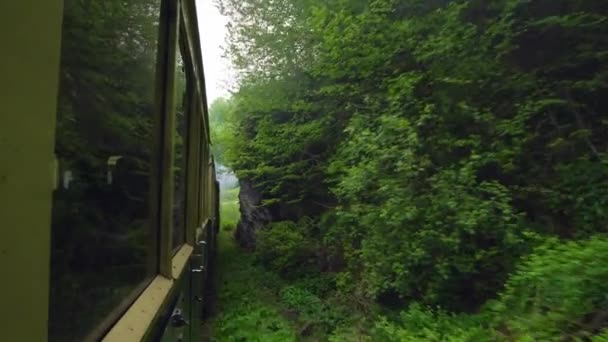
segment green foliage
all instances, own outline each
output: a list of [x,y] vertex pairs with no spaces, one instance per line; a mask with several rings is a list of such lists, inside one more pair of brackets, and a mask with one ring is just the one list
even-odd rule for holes
[[393,341],[397,342],[406,341],[440,341],[463,342],[468,341],[472,342],[493,341],[497,340],[492,331],[484,326],[484,323],[480,316],[458,315],[452,315],[440,311],[433,312],[416,304],[412,304],[407,310],[401,313],[398,322],[392,322],[383,317],[379,319],[371,333],[373,340],[382,341]]
[[[470,302],[483,302],[502,281],[527,240],[525,233],[520,224],[520,215],[511,207],[509,190],[497,182],[479,181],[475,176],[477,163],[473,156],[468,162],[431,173],[424,170],[431,167],[427,161],[415,158],[415,150],[420,148],[420,142],[407,120],[381,116],[376,124],[361,120],[351,120],[352,138],[336,155],[332,170],[348,170],[338,175],[340,179],[333,191],[351,205],[336,209],[330,240],[344,247],[349,262],[366,282],[360,284],[372,297],[394,289],[402,296],[416,296],[430,304],[459,305],[458,297]],[[350,249],[357,241],[362,241],[360,248]],[[371,157],[361,151],[369,152]]]
[[608,330],[604,330],[603,333],[600,334],[592,337],[591,340],[593,342],[603,342],[608,341]]
[[230,311],[222,315],[221,323],[218,327],[217,336],[221,341],[260,341],[258,342],[273,341],[279,342],[288,341],[296,341],[295,335],[289,324],[272,308],[259,303],[251,303],[251,304],[243,306],[238,310]]
[[330,306],[324,303],[319,297],[308,291],[296,286],[286,286],[281,290],[279,294],[282,301],[287,307],[295,311],[299,315],[299,319],[309,326],[318,326],[327,331],[331,330],[340,323],[340,315]]
[[[586,273],[566,281],[559,275],[575,274],[574,266],[551,264],[546,258],[579,260],[579,267],[597,271],[593,259],[574,255],[574,251],[586,249],[589,237],[606,232],[608,196],[608,111],[608,6],[593,0],[497,0],[493,1],[297,0],[220,0],[223,11],[231,17],[229,52],[239,73],[239,90],[231,97],[234,139],[226,149],[229,162],[241,179],[250,180],[262,194],[262,204],[270,208],[276,222],[258,234],[258,259],[286,275],[312,258],[327,271],[336,272],[338,290],[353,297],[365,313],[373,300],[400,309],[415,301],[423,306],[411,306],[400,323],[380,322],[372,336],[356,330],[344,334],[378,339],[489,340],[496,334],[476,321],[487,317],[452,315],[447,312],[476,312],[486,301],[504,293],[505,306],[517,306],[511,297],[536,289],[541,278],[522,278],[525,267],[539,267],[532,273],[583,289],[596,282]],[[536,328],[548,338],[555,335],[589,330],[579,324],[603,309],[594,289],[572,291],[555,283],[552,297],[586,303],[578,307],[546,304],[537,318],[522,309],[512,316],[522,315],[523,324],[508,318],[523,339],[532,337]],[[539,245],[557,238],[572,241],[572,252],[535,254],[536,266],[522,266],[509,281],[517,265]],[[322,223],[309,225],[293,224],[305,215]]]
[[211,139],[212,144],[211,149],[216,162],[222,165],[226,164],[229,152],[227,151],[235,142],[237,138],[235,135],[235,124],[234,101],[223,98],[217,98],[209,107],[209,120]]
[[222,228],[222,230],[231,230],[235,228],[240,216],[239,207],[239,199],[238,201],[239,187],[227,190],[220,190],[220,217]]
[[311,293],[320,298],[325,298],[336,290],[336,276],[332,273],[324,273],[311,271],[301,275],[301,277],[292,281],[294,285]]
[[[497,292],[520,255],[525,254],[536,241],[534,231],[571,236],[584,236],[603,228],[603,202],[608,198],[605,165],[592,146],[605,129],[573,131],[589,124],[575,118],[581,114],[571,108],[592,106],[573,97],[558,101],[548,95],[558,91],[549,81],[512,62],[512,56],[529,53],[538,47],[524,44],[525,36],[518,27],[529,27],[529,32],[557,24],[551,19],[544,20],[517,14],[529,7],[524,1],[497,2],[491,7],[476,3],[451,4],[422,16],[396,20],[386,9],[395,6],[390,1],[376,1],[367,12],[352,14],[328,10],[317,12],[318,20],[327,24],[323,39],[338,35],[347,37],[327,44],[327,62],[318,69],[319,75],[350,80],[351,89],[359,89],[363,103],[356,106],[337,151],[332,157],[328,170],[333,192],[341,204],[336,210],[328,238],[343,249],[350,267],[345,276],[348,284],[355,283],[371,296],[381,297],[388,293],[460,310],[472,309]],[[547,137],[567,134],[570,144],[561,151],[552,151]],[[548,110],[560,112],[556,129],[538,118]],[[578,23],[571,22],[570,32],[555,35],[583,35]],[[391,73],[386,74],[386,59],[400,57]],[[363,87],[369,78],[376,80],[375,92]],[[549,168],[536,157],[544,154],[552,162]],[[559,20],[561,26],[578,18],[566,16]],[[353,49],[365,49],[364,54],[352,56]],[[577,145],[591,135],[591,145]],[[330,90],[344,97],[343,87]],[[569,231],[567,226],[577,226],[576,232]],[[595,76],[580,73],[582,78]],[[544,70],[546,64],[534,66]],[[575,149],[581,156],[573,158]]]
[[224,224],[223,226],[222,224],[221,230],[224,231],[231,231],[235,229],[237,227],[233,224]]
[[301,230],[296,223],[289,221],[271,223],[267,228],[256,231],[256,249],[255,254],[258,261],[276,271],[283,274],[301,267],[307,263],[310,257],[311,249],[311,245]]
[[219,315],[213,319],[212,340],[227,341],[296,341],[295,330],[292,325],[281,313],[281,309],[274,299],[274,293],[284,284],[275,274],[255,265],[252,255],[238,250],[227,231],[221,231],[219,235],[219,250],[217,270],[216,287],[218,291],[217,299],[221,311]]
[[529,336],[535,340],[552,341],[560,341],[567,339],[584,338],[605,327],[608,322],[608,261],[608,239],[602,235],[582,241],[562,242],[551,240],[537,249],[532,255],[526,258],[506,284],[506,289],[499,301],[490,306],[498,315],[503,324],[507,325],[512,334]]

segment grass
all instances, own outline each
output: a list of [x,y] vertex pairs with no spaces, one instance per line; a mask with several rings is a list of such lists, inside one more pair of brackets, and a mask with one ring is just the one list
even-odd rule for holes
[[277,275],[267,271],[254,264],[253,255],[238,248],[233,238],[232,230],[222,229],[218,237],[218,255],[216,267],[215,287],[217,290],[216,313],[203,329],[210,336],[204,340],[215,341],[296,341],[295,329],[291,321],[284,316],[277,301],[277,288],[281,282]]
[[231,228],[235,227],[239,219],[240,214],[239,211],[239,201],[238,199],[239,187],[227,190],[221,191],[220,196],[220,218],[222,227],[229,227]]
[[282,314],[281,309],[277,302],[278,285],[281,281],[278,276],[254,264],[254,255],[238,248],[233,237],[234,229],[239,219],[239,203],[238,198],[239,188],[222,191],[220,197],[221,230],[218,236],[218,253],[216,261],[216,272],[214,282],[216,291],[213,311],[215,312],[202,329],[207,336],[204,340],[217,341],[296,341],[295,330],[291,322]]
[[[214,288],[216,292],[212,301],[212,315],[203,327],[204,341],[244,341],[248,342],[299,341],[311,341],[328,340],[327,336],[321,337],[315,331],[317,327],[335,324],[333,315],[319,297],[302,288],[310,287],[294,284],[280,277],[277,272],[267,269],[256,262],[254,253],[248,252],[239,248],[234,240],[234,229],[239,218],[238,188],[222,192],[220,200],[222,225],[218,238],[218,253],[215,266]],[[319,279],[311,277],[310,281],[317,283]]]

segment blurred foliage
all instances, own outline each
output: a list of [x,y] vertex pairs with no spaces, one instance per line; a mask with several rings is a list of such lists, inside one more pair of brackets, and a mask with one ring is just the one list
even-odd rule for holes
[[506,284],[504,293],[496,303],[489,303],[487,307],[497,312],[499,320],[503,321],[514,336],[524,335],[534,340],[555,341],[584,339],[608,326],[608,255],[608,240],[604,237],[597,237],[582,241],[560,242],[552,238],[541,246],[531,255],[525,258]]
[[483,326],[483,321],[480,316],[460,315],[453,315],[440,311],[433,312],[424,308],[417,304],[412,304],[407,311],[402,312],[399,318],[399,323],[395,323],[391,322],[385,318],[380,318],[376,323],[371,334],[373,340],[382,341],[451,341],[449,342],[474,341],[495,341],[497,340],[492,331]]

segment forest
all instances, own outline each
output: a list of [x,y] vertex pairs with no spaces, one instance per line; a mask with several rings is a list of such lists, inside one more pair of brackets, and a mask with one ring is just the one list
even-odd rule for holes
[[[608,2],[593,0],[215,0],[230,21],[226,52],[237,74],[237,86],[232,95],[211,104],[215,159],[233,170],[243,185],[260,196],[255,210],[265,213],[263,224],[246,240],[243,222],[234,229],[238,240],[261,272],[260,282],[278,279],[270,289],[297,319],[296,338],[337,341],[608,341]],[[256,317],[243,315],[239,324]]]

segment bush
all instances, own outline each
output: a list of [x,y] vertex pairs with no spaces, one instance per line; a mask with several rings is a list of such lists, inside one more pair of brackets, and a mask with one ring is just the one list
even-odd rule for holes
[[272,307],[256,301],[244,303],[239,307],[223,312],[218,321],[217,334],[218,340],[223,341],[275,341],[280,342],[297,340],[292,328],[286,320]]
[[385,318],[381,318],[376,324],[372,331],[373,341],[394,341],[398,342],[413,341],[469,341],[473,342],[494,341],[496,340],[491,330],[483,326],[483,317],[471,315],[451,315],[441,311],[433,312],[417,304],[412,304],[407,311],[402,312],[398,322],[392,322]]
[[336,290],[336,279],[335,274],[331,273],[327,273],[309,272],[304,276],[294,281],[294,284],[300,288],[304,289],[321,298],[324,298]]
[[282,302],[291,309],[297,312],[301,320],[307,324],[320,325],[325,331],[333,330],[339,323],[341,321],[340,316],[331,306],[326,304],[317,296],[305,289],[295,286],[287,286],[281,290],[279,294]]
[[608,326],[608,237],[595,237],[588,240],[562,243],[555,239],[551,239],[523,262],[507,283],[506,289],[499,302],[492,306],[499,318],[512,334],[544,341],[585,338]]
[[270,223],[267,227],[256,232],[256,259],[264,265],[284,275],[293,270],[309,262],[312,255],[312,249],[309,241],[305,236],[296,223],[289,221]]
[[600,334],[595,336],[590,340],[593,342],[603,342],[608,341],[608,329],[606,329]]

